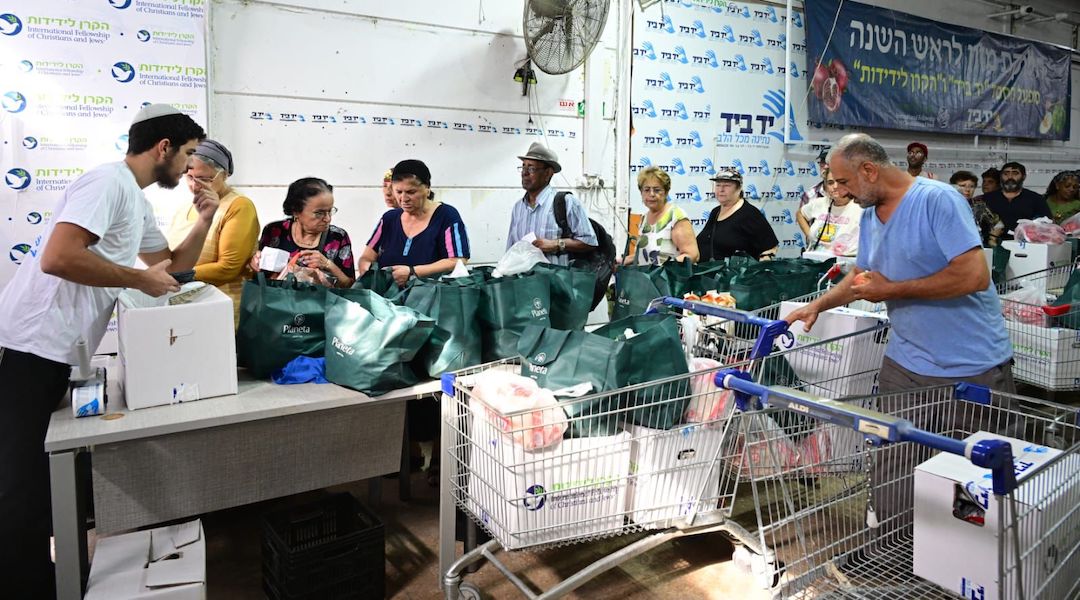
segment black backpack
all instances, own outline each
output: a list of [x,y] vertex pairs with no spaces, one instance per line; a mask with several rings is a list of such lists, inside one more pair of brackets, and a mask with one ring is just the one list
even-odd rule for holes
[[[614,266],[616,253],[613,239],[601,225],[590,217],[589,221],[596,235],[598,246],[592,250],[580,253],[572,253],[570,265],[577,268],[587,269],[596,273],[597,277],[591,309],[595,309],[605,296],[611,278],[614,272]],[[566,201],[567,192],[558,192],[555,197],[553,208],[555,218],[560,230],[560,236],[564,238],[573,239],[573,233],[568,223]]]

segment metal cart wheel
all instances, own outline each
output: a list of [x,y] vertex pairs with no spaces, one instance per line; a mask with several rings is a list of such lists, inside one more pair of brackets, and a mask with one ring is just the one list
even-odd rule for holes
[[732,556],[732,560],[736,567],[748,574],[753,576],[761,589],[769,590],[775,588],[779,585],[784,569],[784,564],[781,562],[774,566],[767,558],[740,544],[736,544]]
[[475,585],[471,583],[461,583],[459,587],[459,600],[487,600],[487,596]]

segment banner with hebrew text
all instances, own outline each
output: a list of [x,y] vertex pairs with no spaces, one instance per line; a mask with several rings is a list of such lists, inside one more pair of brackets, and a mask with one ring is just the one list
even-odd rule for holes
[[966,134],[1062,140],[1069,140],[1071,75],[1069,51],[1056,46],[925,19],[904,13],[849,1],[827,0],[807,2],[807,65],[813,93],[809,102],[809,120],[813,123]]

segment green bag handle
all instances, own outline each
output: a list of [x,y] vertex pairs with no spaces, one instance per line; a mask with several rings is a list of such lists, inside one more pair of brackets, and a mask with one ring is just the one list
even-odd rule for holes
[[[530,325],[525,328],[520,337],[517,346],[518,353],[534,364],[546,365],[555,360],[573,332],[547,328],[536,325]],[[540,346],[543,341],[552,342],[542,348]]]

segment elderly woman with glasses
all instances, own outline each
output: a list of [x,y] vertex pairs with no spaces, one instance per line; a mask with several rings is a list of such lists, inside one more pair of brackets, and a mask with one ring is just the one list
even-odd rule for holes
[[[189,189],[194,196],[209,190],[221,199],[194,270],[194,279],[217,286],[234,300],[234,323],[238,322],[239,306],[243,281],[251,275],[249,261],[255,252],[259,226],[255,207],[250,199],[236,192],[228,183],[228,178],[235,171],[232,153],[221,143],[208,138],[198,145],[187,166],[186,178]],[[176,213],[166,234],[171,247],[176,247],[184,240],[198,220],[198,213],[193,205],[189,204]]]
[[345,230],[330,223],[337,210],[334,206],[333,187],[321,178],[307,177],[294,181],[289,187],[282,207],[287,219],[269,224],[264,228],[259,243],[260,252],[252,259],[253,268],[258,268],[262,249],[269,247],[285,251],[290,255],[289,266],[280,275],[288,271],[309,270],[316,281],[329,287],[348,288],[356,281],[351,241]]
[[360,259],[359,274],[363,274],[376,262],[383,268],[390,268],[398,285],[403,287],[411,277],[429,277],[452,271],[458,260],[467,262],[471,254],[465,226],[457,210],[452,206],[434,200],[434,194],[431,190],[431,174],[424,162],[409,159],[399,162],[392,170],[392,187],[399,207],[384,212]]

